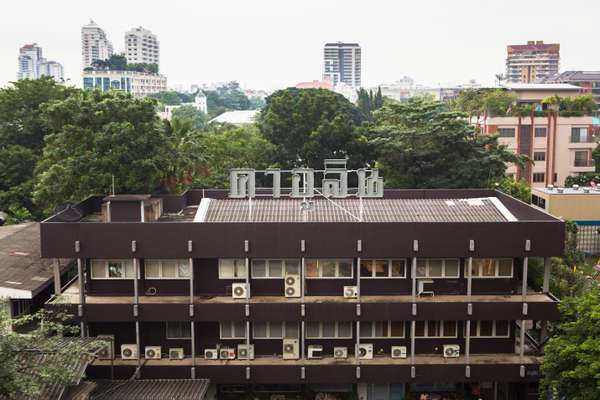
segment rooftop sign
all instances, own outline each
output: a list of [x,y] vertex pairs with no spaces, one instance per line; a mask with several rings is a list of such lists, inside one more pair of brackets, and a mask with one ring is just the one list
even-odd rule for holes
[[[243,169],[231,169],[230,174],[230,198],[256,198],[256,173],[272,176],[272,187],[264,195],[276,198],[284,197],[299,198],[311,198],[319,195],[328,198],[346,198],[350,197],[369,198],[383,197],[384,188],[383,178],[379,177],[377,169],[367,169],[347,170],[345,159],[326,159],[324,170],[317,170],[310,168],[296,168],[291,170],[269,169],[265,170]],[[281,174],[291,174],[291,190],[287,194],[282,194],[281,187]],[[348,188],[348,174],[356,174],[358,187]],[[322,188],[315,187],[315,174],[322,176]]]

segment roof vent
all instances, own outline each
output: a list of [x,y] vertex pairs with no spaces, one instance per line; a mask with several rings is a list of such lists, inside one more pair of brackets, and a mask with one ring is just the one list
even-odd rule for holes
[[576,191],[579,190],[580,186],[576,184],[574,184],[573,186],[572,184],[572,189]]
[[552,191],[555,187],[553,186],[555,185],[550,184],[552,185],[549,185],[547,186],[548,190]]
[[584,189],[583,187],[583,192],[586,193],[590,193],[590,188],[585,187]]
[[562,188],[558,188],[556,189],[558,193],[563,193],[564,191],[564,189]]

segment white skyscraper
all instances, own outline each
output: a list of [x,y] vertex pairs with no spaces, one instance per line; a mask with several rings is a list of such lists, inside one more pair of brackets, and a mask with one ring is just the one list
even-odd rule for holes
[[324,50],[323,80],[330,81],[335,86],[341,83],[352,88],[361,87],[361,47],[356,43],[346,43],[339,42],[335,43],[325,43]]
[[59,81],[63,79],[63,68],[61,64],[55,61],[49,61],[42,57],[42,48],[35,43],[21,46],[19,51],[17,79],[37,79],[44,75],[53,77]]
[[156,36],[151,31],[140,26],[132,29],[125,34],[125,55],[129,64],[138,63],[159,64],[159,42]]
[[83,26],[81,31],[82,53],[82,58],[83,68],[89,67],[96,60],[104,60],[110,58],[113,54],[113,48],[111,43],[107,38],[105,32],[91,19],[89,24]]

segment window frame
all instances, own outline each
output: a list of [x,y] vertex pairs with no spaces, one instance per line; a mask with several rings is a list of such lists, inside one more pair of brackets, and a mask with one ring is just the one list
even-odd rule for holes
[[[367,259],[362,259],[361,257],[359,268],[358,275],[360,279],[406,279],[407,277],[408,262],[406,258],[402,258],[384,259],[386,258],[374,259],[369,258]],[[376,261],[381,261],[385,260],[388,262],[388,276],[375,276],[376,272],[374,267],[370,276],[362,276],[362,262],[370,262],[372,267]],[[404,272],[403,276],[392,276],[392,263],[395,261],[402,261],[404,264]]]
[[[406,338],[406,321],[402,320],[403,321],[386,320],[388,321],[360,321],[360,339],[401,339]],[[375,328],[377,322],[387,322],[387,336],[376,336],[375,333],[376,329]],[[402,323],[403,329],[403,336],[392,336],[391,332],[392,330],[392,322],[398,322]],[[370,323],[371,329],[371,333],[368,337],[363,335],[363,323]]]
[[[257,340],[279,340],[291,338],[296,339],[300,339],[300,332],[299,325],[298,321],[254,321],[252,324],[252,339]],[[266,330],[266,337],[257,337],[255,334],[255,324],[264,322]],[[271,323],[282,323],[282,336],[271,336]],[[296,337],[288,337],[288,330],[295,330]]]
[[[246,322],[244,321],[219,321],[219,339],[222,340],[241,340],[246,339]],[[244,328],[243,327],[244,335],[242,336],[235,336],[235,324],[238,324],[236,323],[243,324]],[[229,326],[231,333],[232,337],[223,337],[223,327],[225,323]]]
[[[460,258],[439,258],[435,257],[433,258],[417,258],[417,266],[415,270],[415,279],[460,279],[460,265],[461,261]],[[430,276],[430,272],[429,261],[431,260],[442,260],[442,276],[437,277],[435,276]],[[446,260],[456,260],[458,265],[457,272],[457,276],[446,276]],[[420,276],[417,274],[418,268],[418,262],[425,259],[426,263],[426,276]]]
[[[478,257],[473,259],[474,262],[477,259],[491,259],[495,261],[495,272],[494,276],[481,276],[481,268],[479,268],[478,275],[472,275],[471,279],[510,279],[514,278],[514,269],[515,267],[513,258],[504,257],[496,258],[484,258]],[[511,260],[511,276],[499,276],[500,264],[500,260]],[[465,278],[467,278],[468,268],[468,263],[466,263],[464,271],[465,273]],[[473,261],[473,268],[475,264]]]
[[[514,139],[516,135],[516,131],[515,127],[498,127],[497,129],[498,137],[501,138],[512,138]],[[503,135],[502,136],[501,131],[507,131],[505,130],[510,130],[512,131],[512,135],[508,136]]]
[[[354,334],[352,327],[352,321],[308,321],[307,324],[319,324],[319,335],[316,337],[308,335],[308,329],[305,330],[305,339],[319,339],[338,340],[342,340],[353,339]],[[323,336],[323,326],[324,322],[333,322],[335,325],[335,337],[327,336]],[[340,336],[340,330],[339,328],[342,323],[350,324],[350,336]]]
[[[475,322],[475,329],[476,333],[475,335],[471,334],[470,338],[480,339],[501,338],[511,338],[511,320],[491,320],[492,323],[492,336],[484,336],[480,335],[481,328],[481,324],[482,320],[471,320],[471,327],[472,329]],[[508,331],[507,335],[502,335],[500,336],[496,334],[497,322],[508,322]],[[464,335],[466,338],[466,324],[464,324]]]
[[[421,322],[424,324],[423,333],[424,336],[417,336],[415,328],[415,339],[437,339],[458,338],[458,321],[454,320],[436,320],[432,321],[428,320],[424,320],[422,321],[416,321],[415,324]],[[454,336],[447,336],[443,334],[444,328],[444,322],[454,322],[455,326],[455,332]],[[427,336],[429,322],[434,322],[439,325],[439,329],[440,335],[436,336]]]
[[[190,340],[192,339],[191,332],[191,322],[185,321],[166,321],[165,326],[165,338],[168,340]],[[186,324],[189,330],[189,336],[173,337],[169,335],[169,324],[179,324],[179,328],[182,334],[184,333],[182,327]]]
[[[147,280],[189,280],[192,274],[191,273],[189,262],[189,259],[144,259],[144,279]],[[179,264],[177,264],[176,269],[176,277],[164,277],[163,269],[165,265],[162,263],[166,261],[185,262],[188,267],[188,276],[180,276],[179,269]],[[147,277],[147,262],[159,262],[159,277]]]
[[[248,269],[246,263],[246,258],[219,258],[218,263],[218,278],[221,280],[239,280],[246,279],[248,273]],[[233,276],[226,276],[223,274],[222,265],[225,260],[234,260],[233,271]],[[244,268],[244,272],[243,276],[235,276],[236,272],[236,268],[235,261],[243,261]]]
[[[546,138],[547,136],[547,127],[535,127],[534,130],[534,137],[541,138]],[[545,135],[538,135],[538,131],[540,131],[543,130],[544,134]]]
[[[545,173],[543,172],[535,172],[533,173],[532,174],[532,183],[543,183],[545,180]],[[539,178],[541,177],[541,181],[540,179],[536,179],[536,177]]]
[[[328,279],[347,280],[354,279],[354,270],[355,268],[354,263],[354,259],[346,258],[312,258],[310,259],[305,259],[305,279]],[[331,277],[325,277],[322,275],[323,271],[319,263],[323,261],[335,261],[335,276]],[[339,266],[341,261],[349,261],[351,269],[350,268],[351,274],[350,276],[339,276]],[[311,277],[306,274],[306,264],[314,260],[317,264],[317,271],[319,276]]]
[[[533,159],[534,163],[536,161],[542,162],[546,161],[546,151],[544,150],[542,151],[534,151],[533,154]],[[539,155],[542,155],[540,159]],[[538,155],[537,157],[535,156]]]
[[[287,274],[287,262],[296,262],[298,266],[298,275],[301,275],[301,259],[287,258],[279,259],[275,258],[271,259],[263,258],[259,258],[255,259],[252,259],[250,263],[250,279],[284,279]],[[281,261],[282,265],[282,277],[270,276],[270,261]],[[265,270],[266,276],[263,277],[259,276],[255,276],[254,271],[254,261],[265,261]]]
[[[132,280],[136,278],[135,276],[136,274],[135,267],[132,259],[90,259],[90,278],[94,280]],[[125,269],[123,277],[111,277],[109,271],[109,263],[115,263],[120,262]],[[105,275],[101,277],[94,276],[93,262],[102,262],[103,264]],[[132,276],[126,276],[126,266],[127,262],[131,264]],[[138,270],[138,274],[137,278],[139,279],[139,267]]]

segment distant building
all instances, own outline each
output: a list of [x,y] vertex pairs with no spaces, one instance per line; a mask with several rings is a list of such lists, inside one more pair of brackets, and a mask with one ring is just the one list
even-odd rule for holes
[[138,63],[159,64],[159,42],[156,36],[151,31],[140,26],[129,30],[125,35],[125,54],[128,63]]
[[95,60],[104,60],[110,58],[113,54],[113,48],[112,43],[108,40],[104,31],[91,19],[89,24],[82,27],[81,33],[82,55],[82,60],[83,68],[90,67]]
[[250,124],[254,123],[257,116],[260,110],[236,110],[234,111],[228,111],[223,113],[208,122],[228,123],[235,125],[241,125]]
[[117,71],[109,70],[105,71],[102,70],[98,71],[84,71],[83,76],[83,89],[95,89],[103,91],[114,90],[122,90],[133,95],[135,97],[143,97],[163,91],[167,91],[167,77],[157,74],[150,74],[133,71]]
[[565,72],[554,74],[542,80],[541,83],[562,83],[571,84],[583,88],[584,92],[593,96],[600,107],[600,71],[565,71]]
[[546,44],[542,41],[529,41],[524,45],[507,45],[506,73],[506,78],[508,82],[532,83],[543,79],[553,74],[557,74],[559,70],[560,54],[560,44]]
[[62,81],[64,73],[62,65],[55,61],[49,61],[42,57],[42,48],[35,43],[22,46],[19,51],[18,66],[17,79],[37,79],[43,76],[51,76],[58,81]]
[[361,87],[361,47],[356,43],[346,43],[338,42],[336,43],[327,43],[324,47],[323,74],[323,80],[332,82],[334,86],[341,82],[350,87]]
[[184,103],[177,105],[166,105],[163,111],[159,112],[159,117],[162,119],[171,120],[173,115],[173,111],[183,106],[190,106],[201,112],[205,114],[208,112],[207,105],[207,98],[203,91],[200,90],[196,95],[194,101],[189,103]]
[[333,85],[331,81],[329,81],[325,80],[325,81],[314,80],[312,81],[304,82],[300,82],[294,86],[299,89],[326,89],[333,90],[334,85]]

